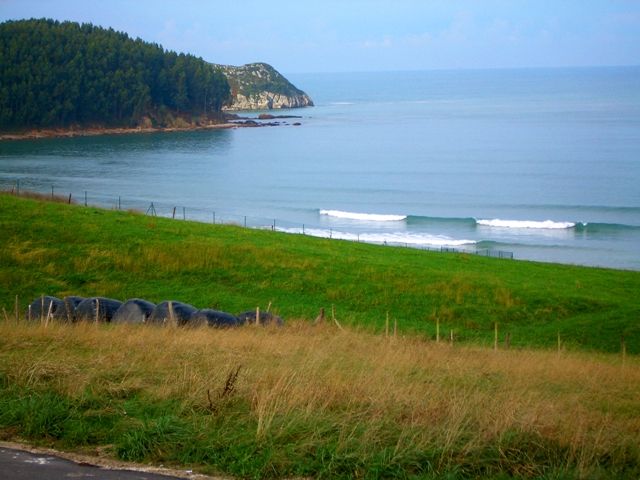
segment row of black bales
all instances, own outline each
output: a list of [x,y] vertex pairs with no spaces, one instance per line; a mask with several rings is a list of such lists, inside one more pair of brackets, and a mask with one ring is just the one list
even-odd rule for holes
[[42,320],[46,319],[67,322],[95,322],[125,324],[142,324],[163,325],[174,323],[179,326],[196,327],[200,326],[223,327],[235,327],[250,323],[283,325],[283,319],[268,312],[248,311],[235,315],[225,312],[212,309],[198,309],[192,305],[176,301],[165,301],[157,304],[138,298],[130,299],[124,302],[113,299],[101,297],[93,297],[87,298],[75,296],[67,296],[62,299],[51,296],[43,296],[34,300],[29,306],[25,316],[30,320]]

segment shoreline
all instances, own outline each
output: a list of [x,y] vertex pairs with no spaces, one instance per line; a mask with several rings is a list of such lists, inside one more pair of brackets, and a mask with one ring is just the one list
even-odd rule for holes
[[102,127],[34,129],[19,133],[0,133],[0,141],[9,141],[30,140],[52,138],[65,138],[82,137],[106,135],[117,135],[141,133],[161,133],[203,130],[210,130],[263,127],[287,125],[276,122],[258,122],[253,119],[242,117],[238,117],[230,121],[201,125],[191,125],[184,127]]

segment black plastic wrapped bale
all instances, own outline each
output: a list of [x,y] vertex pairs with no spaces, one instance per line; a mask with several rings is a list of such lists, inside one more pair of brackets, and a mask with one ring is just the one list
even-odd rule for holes
[[192,314],[187,325],[195,327],[202,326],[207,326],[220,328],[235,327],[240,326],[241,324],[238,318],[232,314],[211,309],[201,309]]
[[[259,314],[259,325],[269,325],[273,324],[278,326],[282,326],[284,324],[284,320],[280,317],[269,312],[262,312],[262,310]],[[252,324],[256,324],[256,310],[241,313],[237,316],[241,324],[246,324],[244,323]]]
[[142,299],[134,298],[135,299],[130,299],[121,305],[115,313],[111,321],[113,323],[139,324],[146,323],[156,306],[155,304]]
[[75,311],[77,307],[86,297],[74,296],[66,296],[63,300],[65,307],[66,320],[70,322],[75,322],[76,320]]
[[102,297],[92,297],[86,299],[79,303],[75,310],[76,314],[76,321],[99,322],[110,322],[112,319],[115,313],[122,304],[120,301]]
[[186,324],[189,320],[191,316],[198,309],[191,305],[176,301],[166,301],[157,305],[150,316],[148,318],[147,323],[151,324],[164,325],[171,324],[174,320],[176,325],[181,326]]
[[45,321],[49,315],[49,320],[66,320],[66,313],[64,301],[56,297],[48,296],[41,296],[32,302],[25,313],[25,318],[34,321]]

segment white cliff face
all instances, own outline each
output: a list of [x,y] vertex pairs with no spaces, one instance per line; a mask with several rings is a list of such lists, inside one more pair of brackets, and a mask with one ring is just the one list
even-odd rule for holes
[[230,83],[232,102],[222,110],[263,110],[289,108],[297,108],[309,106],[313,106],[313,102],[307,94],[297,88],[271,66],[263,63],[256,63],[238,67],[218,65]]
[[254,95],[246,96],[239,93],[234,96],[232,104],[223,108],[226,110],[260,110],[290,108],[297,108],[309,106],[313,106],[313,102],[306,94],[291,96],[284,95],[266,91],[264,91]]

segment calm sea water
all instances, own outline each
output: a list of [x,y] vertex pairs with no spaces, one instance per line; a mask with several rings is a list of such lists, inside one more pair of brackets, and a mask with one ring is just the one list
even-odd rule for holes
[[10,142],[0,143],[0,186],[11,188],[19,179],[21,188],[72,195],[80,202],[87,201],[111,207],[147,209],[152,201],[159,215],[173,215],[207,221],[245,223],[251,226],[270,226],[291,232],[375,242],[433,248],[488,249],[513,252],[515,258],[640,270],[640,67],[618,68],[505,70],[291,75],[290,79],[313,97],[317,107],[276,113],[302,115],[301,125],[264,128]]

